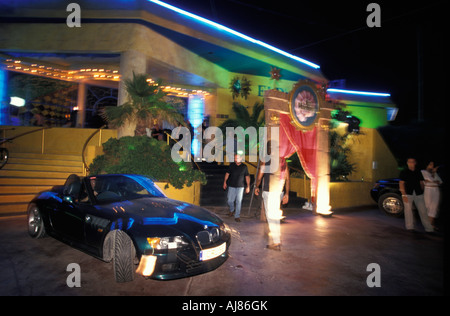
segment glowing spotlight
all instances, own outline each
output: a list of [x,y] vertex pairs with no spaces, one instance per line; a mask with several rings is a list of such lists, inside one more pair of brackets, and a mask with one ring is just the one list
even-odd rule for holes
[[25,99],[19,97],[13,96],[14,97],[10,97],[10,104],[18,107],[22,107],[25,106],[26,101],[25,100]]
[[320,181],[317,190],[317,196],[316,213],[321,215],[324,216],[331,216],[333,212],[331,210],[329,191],[329,185],[330,184],[325,181]]

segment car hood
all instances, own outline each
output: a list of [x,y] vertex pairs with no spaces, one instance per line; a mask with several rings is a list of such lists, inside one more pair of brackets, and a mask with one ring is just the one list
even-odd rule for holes
[[102,205],[102,208],[112,209],[114,212],[121,213],[126,216],[132,217],[136,220],[140,221],[142,225],[175,225],[182,221],[189,221],[204,226],[220,226],[223,222],[218,216],[207,210],[198,206],[183,202],[167,198],[147,197],[136,199],[116,202],[106,205]]

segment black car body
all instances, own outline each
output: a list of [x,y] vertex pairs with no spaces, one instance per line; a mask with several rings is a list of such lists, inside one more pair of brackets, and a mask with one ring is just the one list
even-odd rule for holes
[[31,201],[28,210],[28,227],[30,235],[34,238],[40,238],[47,234],[106,262],[113,261],[116,281],[121,282],[133,280],[135,272],[150,278],[165,280],[186,277],[210,271],[218,267],[227,260],[231,236],[229,228],[218,216],[201,207],[167,198],[151,180],[143,176],[119,174],[91,176],[80,178],[75,175],[69,176],[64,186],[54,188],[50,191],[43,192]]
[[391,178],[387,179],[382,179],[377,181],[372,189],[370,193],[373,200],[378,204],[379,208],[387,214],[392,216],[399,217],[403,216],[404,212],[404,206],[403,202],[399,188],[400,179],[396,178]]

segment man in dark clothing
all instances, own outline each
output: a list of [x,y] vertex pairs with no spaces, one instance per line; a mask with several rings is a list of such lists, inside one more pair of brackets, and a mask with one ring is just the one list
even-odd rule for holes
[[242,163],[242,157],[236,154],[234,157],[234,163],[230,164],[229,168],[226,172],[223,185],[223,189],[226,190],[228,187],[228,195],[227,193],[228,204],[230,208],[230,216],[234,215],[236,221],[240,223],[240,214],[243,194],[245,187],[245,192],[247,195],[250,191],[250,178],[247,166]]
[[414,203],[418,211],[422,223],[426,232],[433,232],[434,230],[430,222],[428,217],[423,195],[424,183],[424,179],[421,171],[416,168],[417,162],[415,158],[407,158],[407,164],[408,168],[401,171],[399,178],[400,178],[399,187],[402,194],[402,199],[404,203],[405,225],[407,230],[412,231],[414,230],[414,218],[412,210],[412,204]]

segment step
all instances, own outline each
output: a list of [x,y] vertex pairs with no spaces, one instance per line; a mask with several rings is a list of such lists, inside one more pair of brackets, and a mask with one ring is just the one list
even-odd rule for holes
[[28,158],[14,157],[10,157],[6,166],[5,167],[10,164],[18,164],[45,165],[51,165],[72,166],[82,166],[82,161],[72,160],[48,159],[36,158]]
[[0,204],[0,216],[19,215],[26,214],[28,203],[10,203],[6,204]]
[[1,169],[0,172],[0,177],[11,177],[34,178],[46,178],[63,179],[67,179],[68,176],[73,173],[80,175],[83,173],[81,172],[65,172],[49,171],[45,171],[23,170],[7,170]]
[[8,162],[0,171],[0,216],[20,215],[26,213],[28,203],[40,192],[49,190],[53,187],[59,185],[64,185],[65,181],[69,175],[74,173],[81,176],[83,172],[83,167],[81,155],[42,154],[10,152],[10,156]]
[[3,194],[36,194],[40,192],[45,191],[52,189],[53,186],[37,185],[38,186],[22,185],[0,185],[0,195]]
[[66,179],[62,179],[40,178],[36,178],[4,177],[0,177],[0,186],[6,185],[19,186],[23,185],[26,186],[49,186],[62,185],[64,184]]
[[37,194],[0,194],[0,206],[1,204],[10,203],[27,203],[31,201],[36,195]]
[[46,154],[32,153],[10,152],[9,154],[9,158],[19,158],[36,159],[57,160],[77,161],[82,162],[81,152],[80,155],[75,155],[53,154]]
[[9,162],[1,169],[6,171],[9,170],[14,171],[12,170],[19,171],[46,171],[63,172],[78,173],[82,173],[82,166],[75,166],[53,165],[31,164],[19,164],[9,163]]

